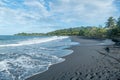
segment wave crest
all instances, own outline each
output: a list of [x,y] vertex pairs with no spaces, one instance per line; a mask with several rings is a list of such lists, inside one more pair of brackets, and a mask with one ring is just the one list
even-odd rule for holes
[[0,47],[8,47],[21,46],[34,44],[38,44],[52,41],[57,40],[61,40],[69,37],[67,36],[58,36],[60,37],[56,36],[52,36],[54,37],[42,38],[35,38],[24,41],[21,41],[15,44],[10,44],[0,45]]

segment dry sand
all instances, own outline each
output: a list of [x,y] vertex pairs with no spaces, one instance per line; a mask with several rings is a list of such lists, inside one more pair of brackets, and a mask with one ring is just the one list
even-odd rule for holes
[[80,43],[80,45],[78,46],[73,46],[69,49],[72,49],[74,51],[73,53],[69,55],[64,57],[66,60],[64,62],[57,64],[53,65],[46,71],[40,74],[38,74],[27,79],[25,80],[120,80],[120,49],[118,45],[118,47],[111,45],[112,46],[108,46],[110,50],[110,52],[109,53],[105,51],[105,46],[95,45],[102,42],[101,41],[101,40],[83,39],[82,39],[79,37],[71,37],[72,40]]

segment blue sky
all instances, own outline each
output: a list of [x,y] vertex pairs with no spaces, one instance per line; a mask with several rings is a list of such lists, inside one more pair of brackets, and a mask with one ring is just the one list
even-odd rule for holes
[[39,32],[39,33],[43,32],[47,32],[52,31],[57,29],[73,27],[84,26],[91,26],[96,25],[94,26],[103,25],[108,17],[112,16],[116,18],[119,16],[120,12],[120,0],[0,0],[0,35],[4,35],[13,34],[21,32]]

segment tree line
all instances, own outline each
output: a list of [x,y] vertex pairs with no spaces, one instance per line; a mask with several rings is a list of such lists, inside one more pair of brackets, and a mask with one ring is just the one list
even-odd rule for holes
[[109,17],[106,23],[106,26],[105,26],[107,29],[107,34],[106,34],[109,38],[113,38],[120,37],[120,17],[116,20],[115,18],[111,17]]
[[100,26],[96,27],[98,26],[89,26],[85,27],[83,26],[74,28],[62,29],[46,33],[20,33],[14,35],[30,36],[55,36],[53,35],[60,36],[83,36],[95,38],[111,38],[120,37],[120,17],[117,19],[116,19],[113,17],[109,17],[106,22],[104,27]]

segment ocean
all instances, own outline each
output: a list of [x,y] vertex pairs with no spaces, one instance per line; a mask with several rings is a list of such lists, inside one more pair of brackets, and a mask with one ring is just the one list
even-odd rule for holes
[[72,53],[73,51],[66,48],[68,48],[73,45],[77,45],[79,43],[75,42],[72,42],[70,38],[67,36],[8,36],[2,36],[1,34],[0,39],[0,80],[24,80],[29,77],[39,73],[41,73],[47,70],[51,65],[59,63],[65,61],[65,59],[61,57],[63,57]]

